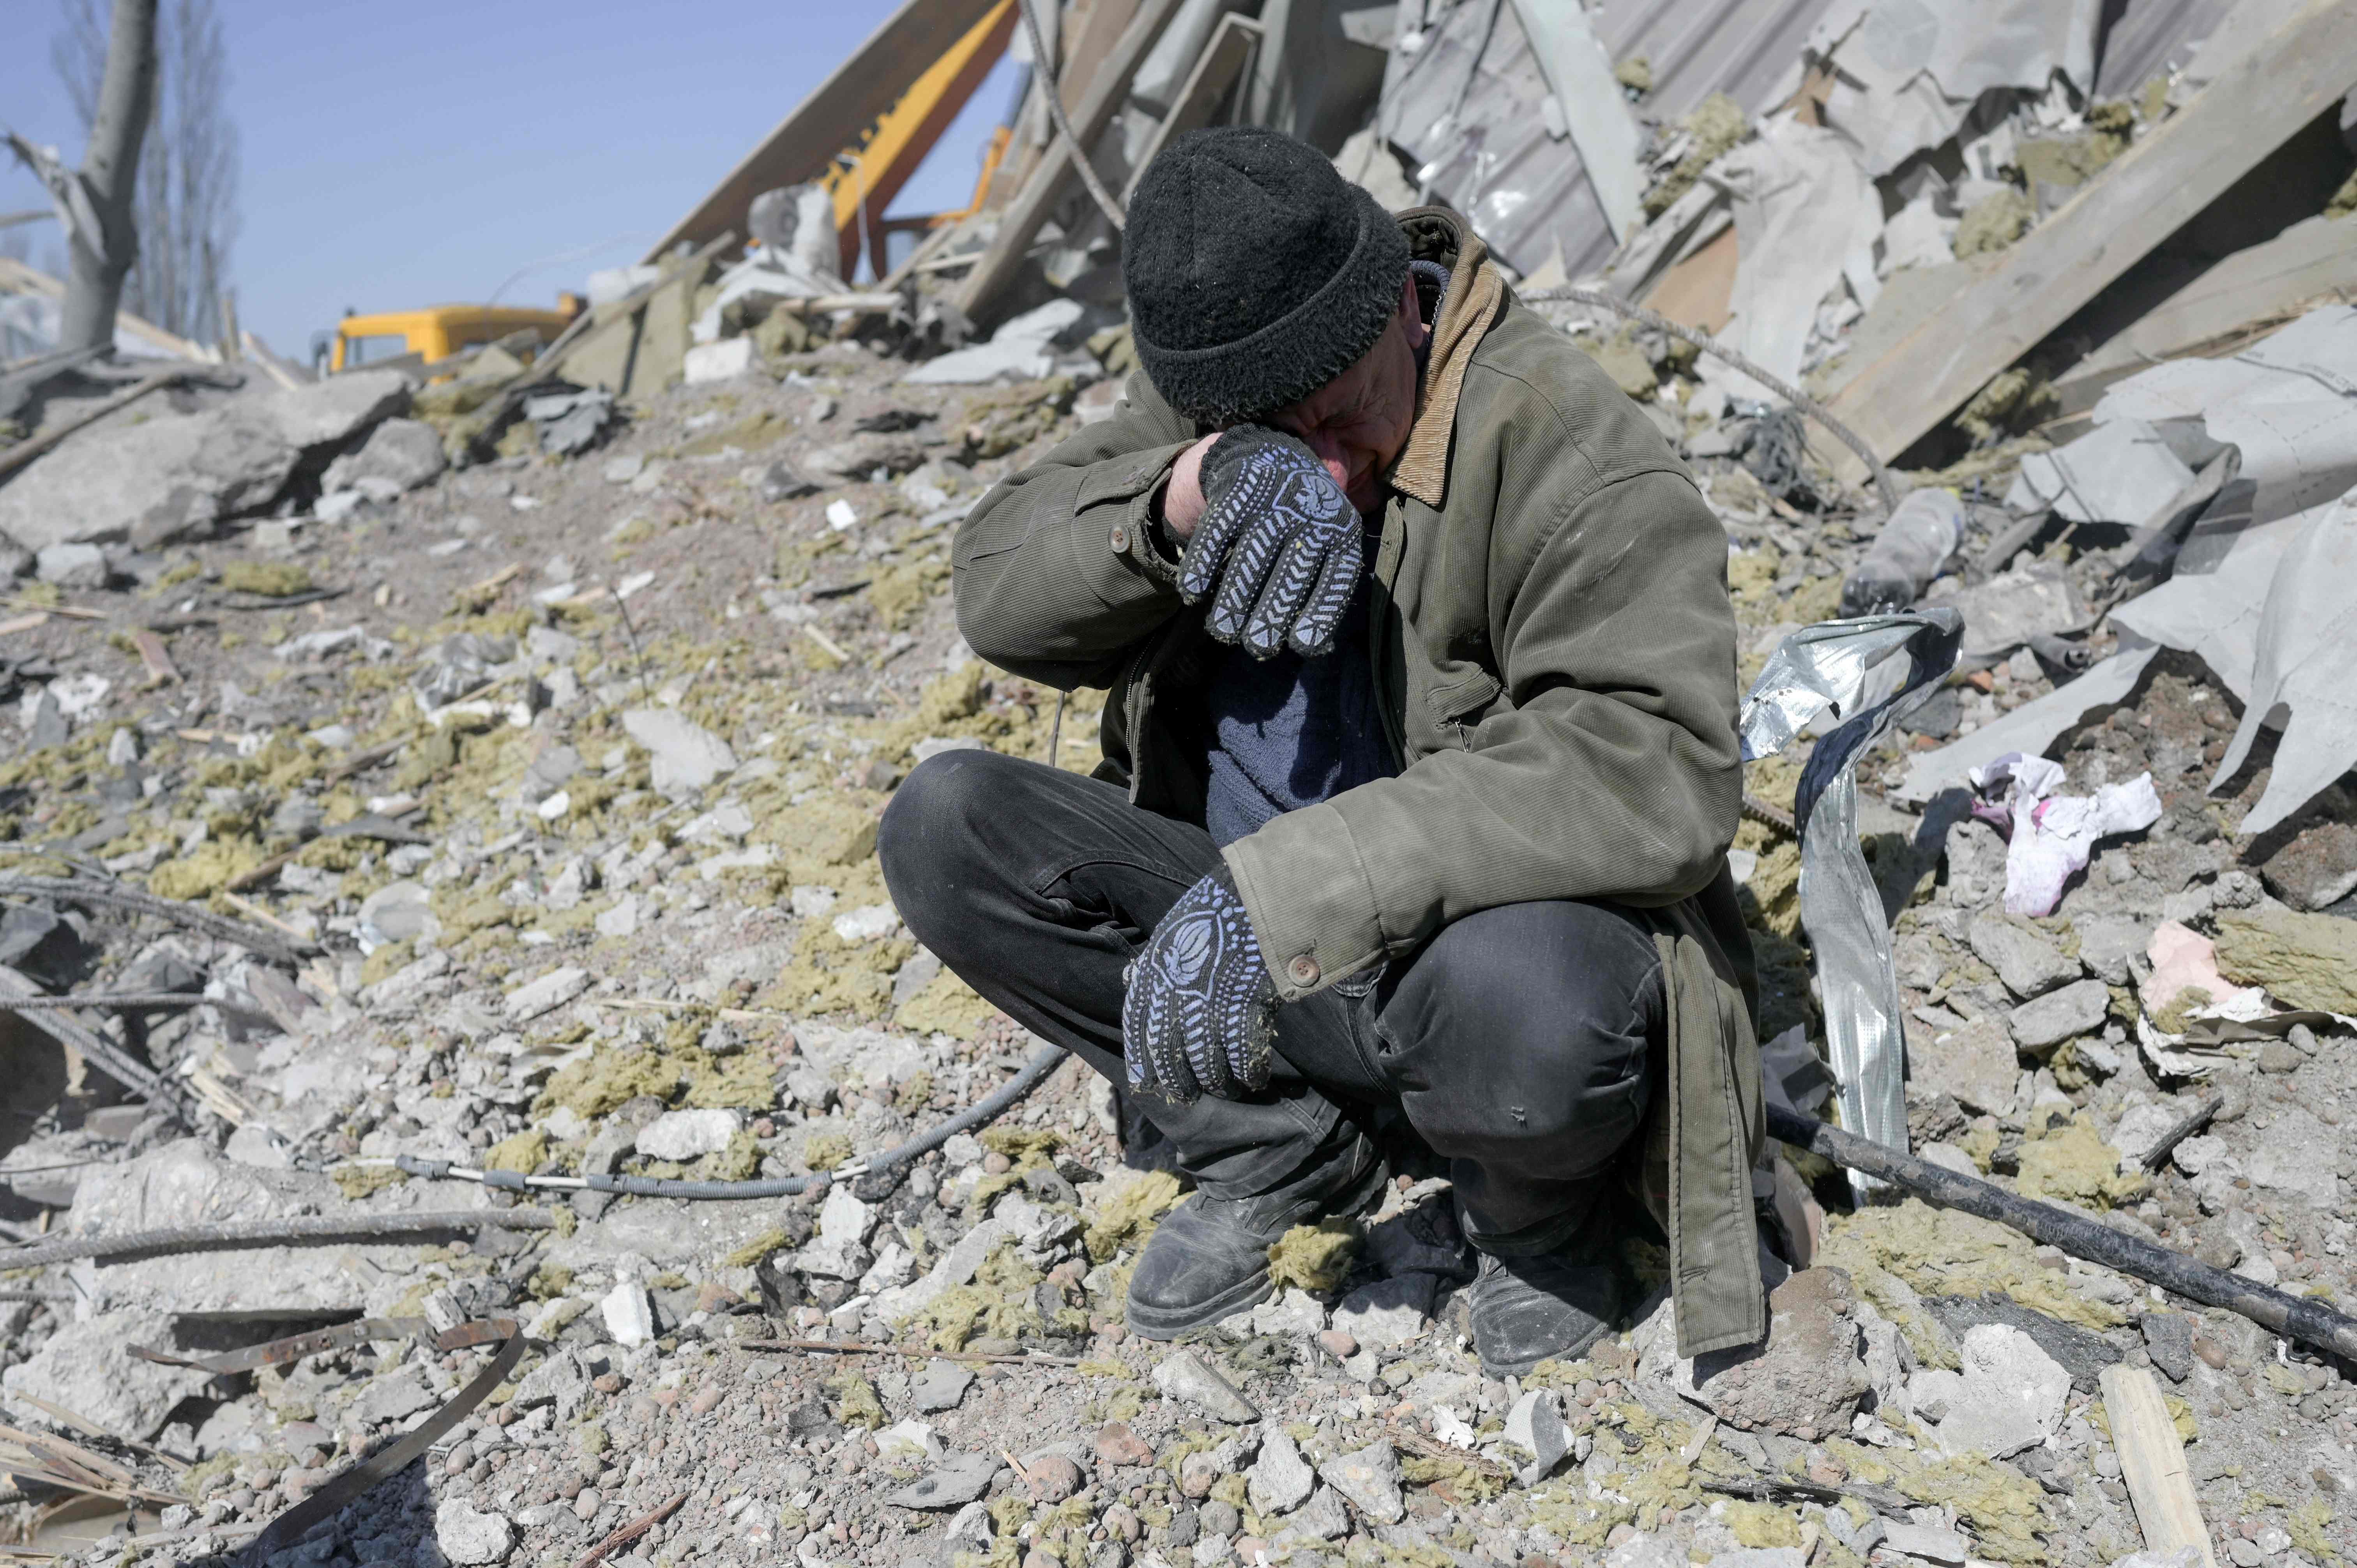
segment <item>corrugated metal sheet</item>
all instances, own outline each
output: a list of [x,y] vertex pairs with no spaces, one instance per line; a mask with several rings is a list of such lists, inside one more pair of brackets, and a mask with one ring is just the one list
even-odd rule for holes
[[[1547,87],[1513,10],[1498,0],[1463,0],[1426,27],[1414,53],[1395,52],[1380,122],[1383,133],[1423,165],[1418,176],[1437,199],[1467,213],[1490,244],[1511,266],[1532,271],[1560,246],[1565,266],[1575,275],[1599,266],[1613,250],[1613,241],[1570,140],[1548,131]],[[1770,107],[1798,86],[1801,48],[1819,17],[1839,0],[1608,0],[1593,14],[1597,33],[1616,62],[1644,55],[1653,71],[1654,88],[1641,108],[1648,120],[1681,118],[1713,91],[1724,91],[1755,113]]]
[[2134,4],[2107,5],[2106,27],[2101,42],[2095,91],[2098,98],[2116,98],[2131,94],[2149,78],[2167,67],[2183,64],[2195,45],[2207,38],[2233,7],[2235,0],[2135,0]]
[[1798,90],[1802,47],[1820,17],[1834,7],[1835,0],[1606,0],[1597,27],[1617,60],[1643,54],[1652,65],[1655,85],[1643,108],[1648,114],[1663,119],[1684,116],[1713,91],[1725,92],[1756,115]]
[[[1436,199],[1464,211],[1501,259],[1525,273],[1542,264],[1557,247],[1572,276],[1600,268],[1615,246],[1570,140],[1549,131],[1545,84],[1512,7],[1498,0],[1403,0],[1402,38],[1419,15],[1426,19],[1413,51],[1395,46],[1378,124],[1420,166],[1417,177]],[[1654,82],[1639,113],[1656,124],[1680,119],[1713,92],[1725,92],[1754,115],[1776,108],[1800,86],[1804,47],[1821,21],[1864,8],[1855,0],[1605,0],[1590,8],[1597,33],[1616,62],[1643,56]],[[2099,96],[2126,93],[2212,31],[2235,0],[2115,0],[2106,9],[2097,74]]]

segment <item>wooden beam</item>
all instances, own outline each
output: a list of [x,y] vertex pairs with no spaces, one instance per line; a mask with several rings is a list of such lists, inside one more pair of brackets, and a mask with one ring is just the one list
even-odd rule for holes
[[[1037,233],[1075,175],[1071,146],[1059,135],[1003,215],[996,234],[960,292],[958,306],[970,318],[980,320],[981,310],[1012,280]],[[1071,117],[1075,134],[1083,146],[1092,147],[1127,96],[1130,82],[1149,51],[1179,9],[1182,0],[1143,0]]]
[[188,365],[174,364],[151,371],[125,390],[91,408],[0,452],[0,477],[4,477],[33,461],[80,430],[126,407],[153,392],[188,378],[192,371]]
[[2189,1546],[2198,1549],[2202,1568],[2218,1568],[2208,1531],[2204,1524],[2179,1438],[2150,1371],[2116,1364],[2103,1370],[2099,1380],[2119,1466],[2149,1552],[2169,1554]]
[[1225,15],[1198,58],[1168,113],[1146,142],[1121,198],[1125,205],[1144,171],[1171,137],[1208,124],[1214,111],[1246,68],[1261,42],[1263,31],[1259,24],[1234,13]]
[[[1891,461],[2291,137],[2357,86],[2357,7],[2340,0],[2316,0],[2006,252],[2000,263],[1852,378],[1830,404],[1886,461]],[[1843,449],[1824,454],[1843,478],[1854,483],[1865,471],[1854,455]]]
[[683,242],[701,245],[729,228],[742,233],[751,199],[763,191],[821,177],[840,151],[854,145],[902,98],[921,75],[989,13],[996,0],[907,0],[857,49],[740,161],[700,203],[654,243],[642,260],[656,263]]
[[2159,360],[2231,349],[2323,300],[2357,292],[2357,225],[2318,216],[2295,224],[2272,239],[2225,256],[2056,377],[2053,389],[2061,415],[2090,411],[2109,385]]
[[[1081,103],[1103,65],[1138,11],[1138,0],[1094,0],[1073,30],[1070,44],[1062,49],[1063,59],[1058,72],[1060,94],[1068,115],[1076,117]],[[1044,7],[1053,0],[1039,0]]]
[[[219,356],[211,349],[175,335],[128,312],[117,310],[117,330],[168,355],[210,363],[219,362]],[[48,274],[12,258],[0,256],[0,291],[38,294],[62,300],[66,285]]]

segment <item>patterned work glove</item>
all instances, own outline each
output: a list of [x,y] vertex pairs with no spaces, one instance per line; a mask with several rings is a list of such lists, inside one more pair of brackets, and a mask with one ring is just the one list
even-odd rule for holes
[[1307,658],[1329,652],[1361,571],[1361,523],[1347,496],[1307,446],[1296,438],[1249,424],[1222,433],[1203,458],[1200,481],[1208,509],[1185,553],[1178,582],[1180,596],[1189,605],[1212,597],[1205,626],[1213,639],[1241,645],[1255,659],[1270,659],[1287,643]]
[[1127,971],[1123,1025],[1129,1081],[1134,1090],[1155,1086],[1180,1104],[1190,1103],[1202,1094],[1228,1100],[1264,1088],[1270,1078],[1275,994],[1243,903],[1224,868],[1200,880],[1171,907]]

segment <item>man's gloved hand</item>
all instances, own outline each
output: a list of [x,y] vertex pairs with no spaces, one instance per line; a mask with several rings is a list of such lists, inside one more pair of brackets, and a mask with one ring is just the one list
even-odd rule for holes
[[1125,1058],[1132,1088],[1156,1087],[1182,1105],[1204,1094],[1228,1100],[1265,1087],[1271,1072],[1275,993],[1243,905],[1223,868],[1202,878],[1170,908],[1128,970],[1123,1015]]
[[1269,659],[1287,643],[1307,658],[1329,652],[1361,571],[1361,522],[1344,492],[1304,442],[1261,426],[1245,424],[1224,432],[1203,456],[1200,480],[1207,509],[1186,550],[1178,583],[1182,598],[1190,605],[1212,597],[1205,624],[1212,638],[1243,646],[1254,658]]

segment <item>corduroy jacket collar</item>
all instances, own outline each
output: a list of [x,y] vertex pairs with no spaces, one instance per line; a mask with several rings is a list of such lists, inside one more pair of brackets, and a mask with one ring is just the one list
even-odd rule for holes
[[1427,352],[1419,412],[1407,442],[1387,481],[1394,489],[1436,509],[1443,506],[1452,432],[1463,381],[1476,346],[1496,318],[1506,298],[1503,280],[1487,258],[1486,245],[1448,209],[1431,206],[1408,209],[1397,215],[1415,258],[1437,261],[1452,271]]

